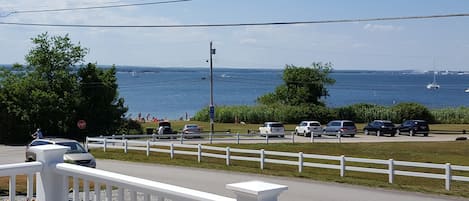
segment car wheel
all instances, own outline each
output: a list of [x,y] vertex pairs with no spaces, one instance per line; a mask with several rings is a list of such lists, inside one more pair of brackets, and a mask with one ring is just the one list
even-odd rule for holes
[[364,133],[365,135],[369,135],[369,131],[366,129],[365,128]]
[[354,137],[355,137],[355,134],[352,134],[349,136]]
[[409,135],[412,136],[414,135],[414,130],[410,129],[412,130],[409,130]]
[[428,137],[428,133],[424,133],[425,138],[427,135]]
[[377,136],[381,136],[381,131],[379,130],[377,130],[376,133]]

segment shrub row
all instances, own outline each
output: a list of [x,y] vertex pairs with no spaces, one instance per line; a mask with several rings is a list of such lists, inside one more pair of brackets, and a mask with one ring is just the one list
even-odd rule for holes
[[[264,105],[248,106],[217,106],[215,110],[215,122],[226,123],[238,122],[242,121],[250,123],[262,123],[266,121],[280,121],[286,123],[297,123],[302,120],[317,120],[322,123],[326,123],[331,120],[336,119],[347,119],[352,120],[358,123],[365,123],[377,119],[390,120],[397,123],[410,119],[422,119],[432,123],[453,123],[462,124],[469,123],[469,108],[462,107],[460,108],[435,109],[431,111],[423,105],[415,103],[402,103],[392,106],[383,106],[371,104],[358,104],[337,108],[329,108],[321,106],[284,106],[278,105],[268,106]],[[209,109],[205,108],[195,114],[194,119],[200,121],[209,121]]]

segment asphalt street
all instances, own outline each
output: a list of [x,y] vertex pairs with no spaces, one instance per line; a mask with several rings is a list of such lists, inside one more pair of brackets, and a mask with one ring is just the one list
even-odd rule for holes
[[[422,201],[435,201],[462,200],[469,201],[469,199],[442,196],[392,190],[387,190],[334,183],[320,182],[302,179],[287,178],[250,174],[236,173],[224,171],[179,167],[160,165],[117,161],[111,160],[97,160],[97,168],[137,177],[189,188],[208,192],[234,198],[234,194],[229,190],[225,189],[226,184],[255,180],[269,182],[288,186],[288,190],[281,194],[279,201],[374,201],[378,200],[383,201],[413,201],[417,200]],[[24,161],[24,147],[0,146],[0,164],[16,163]]]

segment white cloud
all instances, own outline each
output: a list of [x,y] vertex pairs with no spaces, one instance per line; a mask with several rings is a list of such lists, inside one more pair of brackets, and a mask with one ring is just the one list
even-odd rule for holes
[[403,30],[403,27],[399,26],[389,25],[369,24],[365,24],[367,25],[364,25],[363,29],[367,31],[374,32],[386,32],[399,31]]

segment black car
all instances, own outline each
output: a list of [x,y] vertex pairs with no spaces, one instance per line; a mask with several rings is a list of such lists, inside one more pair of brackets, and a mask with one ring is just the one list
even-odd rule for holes
[[374,133],[378,136],[380,136],[384,134],[388,134],[391,136],[395,136],[396,132],[396,128],[394,124],[390,121],[384,120],[375,120],[366,125],[363,130],[365,135],[369,135],[370,133]]
[[405,120],[397,129],[397,134],[400,134],[407,133],[411,136],[413,136],[415,134],[423,134],[423,136],[428,136],[429,132],[429,126],[427,122],[423,120]]
[[[158,134],[158,138],[171,138],[168,136],[163,137],[163,135],[170,135],[175,134],[171,127],[171,123],[167,121],[163,121],[159,122]],[[170,137],[174,139],[176,137],[174,136]],[[162,133],[159,132],[162,131]]]

